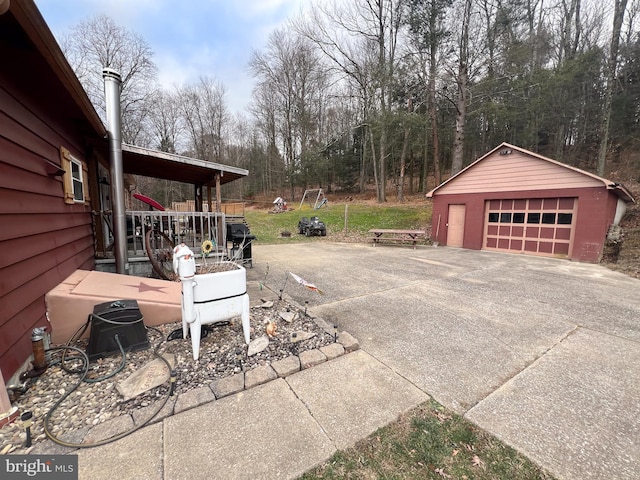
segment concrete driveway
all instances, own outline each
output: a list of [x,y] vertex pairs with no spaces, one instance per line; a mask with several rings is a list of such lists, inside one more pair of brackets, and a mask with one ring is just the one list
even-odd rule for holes
[[[575,263],[561,260],[438,247],[406,247],[316,242],[291,245],[259,245],[253,247],[253,269],[248,270],[248,279],[263,281],[269,288],[289,295],[309,311],[357,337],[364,350],[446,406],[458,412],[517,449],[561,479],[637,479],[640,475],[640,282],[597,265]],[[320,287],[324,292],[322,296],[295,283],[289,271]]]

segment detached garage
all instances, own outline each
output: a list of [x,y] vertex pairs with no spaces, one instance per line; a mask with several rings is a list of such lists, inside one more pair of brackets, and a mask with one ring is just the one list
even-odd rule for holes
[[595,263],[600,260],[608,231],[612,225],[617,225],[626,210],[627,203],[635,201],[629,191],[622,185],[509,144],[503,143],[428,193],[427,197],[433,199],[432,240],[440,245],[536,255],[560,257]]

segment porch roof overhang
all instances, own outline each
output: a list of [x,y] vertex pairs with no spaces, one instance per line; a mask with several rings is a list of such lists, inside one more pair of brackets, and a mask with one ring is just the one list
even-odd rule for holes
[[150,149],[127,144],[122,144],[123,167],[124,173],[134,174],[149,177],[170,180],[196,185],[208,185],[215,186],[216,175],[220,175],[220,184],[225,184],[244,177],[248,176],[248,170],[184,156]]

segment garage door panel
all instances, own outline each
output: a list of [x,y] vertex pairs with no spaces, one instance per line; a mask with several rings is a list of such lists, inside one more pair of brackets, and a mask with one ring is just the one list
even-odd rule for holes
[[549,254],[553,253],[553,243],[551,242],[539,242],[538,252],[541,253],[545,253]]
[[540,233],[539,230],[541,230],[537,227],[527,227],[526,232],[526,237],[531,238],[538,238]]
[[554,229],[552,228],[544,228],[544,227],[540,229],[540,238],[549,239],[553,239],[554,237]]
[[505,251],[544,255],[569,255],[575,228],[574,222],[577,205],[577,198],[546,198],[544,199],[513,199],[488,200],[485,204],[485,211],[484,248]]

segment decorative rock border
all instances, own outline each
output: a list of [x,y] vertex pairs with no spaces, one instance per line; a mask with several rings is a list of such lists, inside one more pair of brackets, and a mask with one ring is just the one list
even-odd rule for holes
[[[300,371],[334,359],[359,349],[359,341],[345,331],[336,334],[335,343],[317,349],[307,350],[274,362],[270,365],[265,365],[240,373],[214,380],[208,385],[197,388],[169,398],[163,408],[148,422],[149,417],[158,407],[158,403],[111,419],[84,432],[84,438],[66,439],[74,442],[103,440],[124,432],[146,421],[149,426],[171,416],[216,400],[238,393],[279,378],[284,378]],[[17,453],[42,454],[65,454],[78,450],[61,446],[48,439],[34,446],[30,451]],[[333,330],[321,318],[315,318],[316,323],[326,331],[333,334]]]

